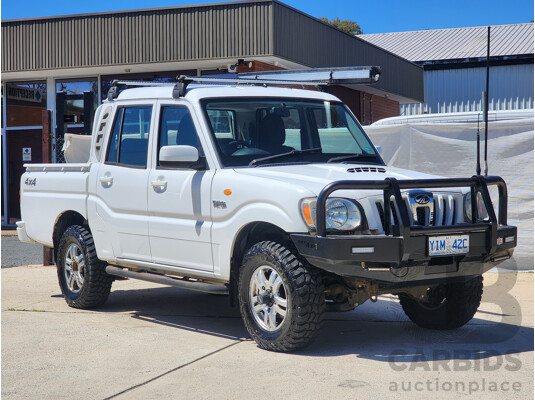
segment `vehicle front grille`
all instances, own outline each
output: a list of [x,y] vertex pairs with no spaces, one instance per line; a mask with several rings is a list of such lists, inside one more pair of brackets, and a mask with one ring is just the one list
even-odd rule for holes
[[429,207],[418,207],[417,210],[417,221],[414,222],[416,222],[415,225],[425,226],[426,214],[427,211],[428,213]]
[[[427,205],[420,206],[416,208],[416,217],[415,219],[410,207],[408,195],[402,196],[406,209],[408,212],[411,225],[424,226],[447,226],[462,222],[463,217],[460,213],[463,199],[461,194],[433,194],[433,202]],[[376,199],[375,203],[383,232],[385,220],[384,204],[382,199]],[[398,225],[400,217],[399,212],[393,200],[390,204],[391,210],[391,220],[394,225]]]

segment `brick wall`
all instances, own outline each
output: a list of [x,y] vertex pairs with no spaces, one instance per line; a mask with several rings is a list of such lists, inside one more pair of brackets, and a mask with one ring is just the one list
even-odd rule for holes
[[334,86],[329,87],[329,92],[333,95],[337,97],[345,104],[349,107],[349,108],[360,121],[360,115],[361,115],[359,106],[360,102],[360,97],[359,99],[360,92],[346,87],[334,85]]
[[270,64],[259,61],[251,61],[252,65],[250,69],[248,66],[249,61],[246,60],[244,64],[242,64],[237,67],[237,73],[254,72],[268,71],[277,70],[283,70],[284,68]]
[[399,110],[399,102],[380,96],[369,94],[370,93],[359,92],[360,96],[360,104],[359,121],[364,125],[368,125],[381,119],[400,115]]

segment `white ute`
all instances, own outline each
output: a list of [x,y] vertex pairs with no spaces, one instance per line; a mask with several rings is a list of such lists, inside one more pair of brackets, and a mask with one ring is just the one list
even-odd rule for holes
[[[483,287],[481,274],[511,256],[517,240],[515,227],[507,225],[507,188],[501,177],[478,177],[447,179],[387,166],[349,109],[337,98],[325,92],[260,85],[282,79],[299,80],[298,71],[284,79],[284,73],[235,79],[231,84],[198,84],[210,79],[180,77],[175,85],[124,89],[119,95],[116,85],[110,90],[109,99],[97,108],[88,162],[60,164],[28,164],[21,180],[22,221],[18,223],[19,240],[53,247],[60,286],[69,307],[93,308],[104,304],[117,277],[142,279],[212,293],[230,294],[231,304],[238,304],[247,330],[261,348],[276,351],[290,351],[308,345],[318,331],[325,311],[347,311],[384,293],[396,293],[406,314],[421,327],[452,330],[468,322],[479,308]],[[374,83],[380,71],[375,67],[340,69],[321,70],[307,79],[327,83],[355,82],[350,73],[360,73],[360,82]],[[499,186],[499,204],[493,207],[487,185]],[[337,80],[333,75],[350,71]]]

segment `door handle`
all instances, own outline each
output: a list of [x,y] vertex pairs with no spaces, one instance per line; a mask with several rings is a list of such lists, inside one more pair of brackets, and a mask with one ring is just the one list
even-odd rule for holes
[[167,185],[167,181],[158,179],[159,180],[155,180],[151,181],[151,185],[152,185],[154,189],[160,190],[162,191],[166,189]]
[[101,176],[99,179],[102,185],[105,186],[109,187],[110,186],[113,184],[113,177],[109,175],[104,175],[106,176]]

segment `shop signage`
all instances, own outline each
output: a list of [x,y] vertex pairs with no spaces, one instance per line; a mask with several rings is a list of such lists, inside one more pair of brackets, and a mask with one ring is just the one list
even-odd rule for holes
[[41,103],[42,99],[42,95],[39,89],[25,87],[15,86],[9,86],[8,84],[7,88],[7,97],[11,99],[33,102]]
[[24,148],[23,147],[22,152],[23,161],[32,161],[32,155],[31,148]]

